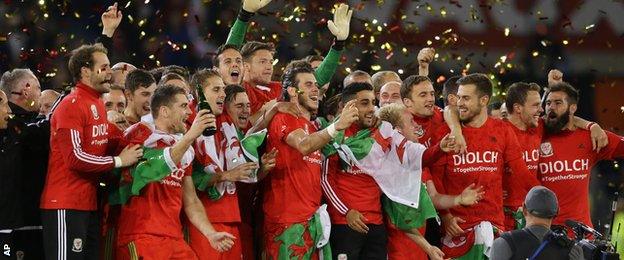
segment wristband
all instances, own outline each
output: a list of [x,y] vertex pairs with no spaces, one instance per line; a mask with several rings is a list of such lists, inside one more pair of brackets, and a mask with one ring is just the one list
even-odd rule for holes
[[329,134],[331,138],[335,138],[335,137],[337,134],[337,130],[335,128],[335,124],[333,123],[329,125],[326,129],[327,129],[327,133]]
[[255,14],[256,13],[250,12],[249,12],[241,8],[241,9],[238,15],[238,19],[242,21],[243,22],[248,23]]
[[587,130],[591,130],[591,126],[592,127],[597,124],[593,122],[591,122],[587,124],[586,129]]
[[122,167],[122,163],[123,163],[120,157],[116,156],[114,158],[113,156],[114,162],[114,168],[120,168]]
[[335,38],[334,37],[334,42],[332,46],[332,48],[338,51],[342,51],[344,48],[346,44],[346,40],[341,40],[343,41],[338,40]]

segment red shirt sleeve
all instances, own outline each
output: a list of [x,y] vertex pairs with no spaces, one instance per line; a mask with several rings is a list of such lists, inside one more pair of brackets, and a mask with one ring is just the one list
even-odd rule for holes
[[285,141],[286,137],[292,132],[300,128],[295,122],[299,119],[289,114],[281,113],[277,113],[272,119],[269,125],[268,131],[270,135],[271,134],[275,135],[275,137]]
[[620,136],[608,131],[604,131],[607,133],[608,141],[608,145],[602,149],[598,155],[599,160],[612,159],[620,158],[624,158],[624,137]]
[[103,173],[112,170],[114,167],[114,161],[112,156],[98,156],[86,153],[81,148],[82,133],[73,129],[63,128],[57,130],[55,138],[63,141],[59,141],[59,148],[67,165],[70,170],[83,173]]

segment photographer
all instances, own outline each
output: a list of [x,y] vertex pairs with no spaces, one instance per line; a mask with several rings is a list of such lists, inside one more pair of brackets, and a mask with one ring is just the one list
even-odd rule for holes
[[573,242],[564,235],[559,235],[550,231],[551,224],[553,219],[557,214],[559,209],[556,195],[550,190],[542,186],[536,186],[531,189],[526,196],[523,209],[523,213],[526,220],[526,228],[504,233],[494,241],[490,254],[491,256],[490,260],[525,259],[583,259],[581,248],[577,245],[573,245]]

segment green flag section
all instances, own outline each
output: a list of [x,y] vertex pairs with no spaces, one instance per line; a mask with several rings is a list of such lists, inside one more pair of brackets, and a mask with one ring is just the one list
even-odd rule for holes
[[427,192],[424,184],[422,184],[419,200],[420,199],[418,208],[409,207],[391,200],[384,196],[382,198],[383,209],[387,216],[394,226],[401,230],[407,231],[421,227],[426,223],[427,219],[436,218],[438,216],[434,206]]
[[210,180],[214,177],[214,173],[210,173],[205,171],[203,167],[195,160],[193,166],[192,179],[194,184],[197,189],[205,192],[209,198],[214,201],[222,197],[223,194],[218,191],[214,185],[209,185]]
[[172,171],[165,160],[164,149],[152,148],[143,146],[143,157],[137,164],[130,168],[116,169],[117,173],[116,174],[120,176],[121,182],[117,190],[112,192],[109,196],[109,203],[112,205],[118,205],[125,204],[131,196],[136,196],[140,194],[141,189],[145,187],[148,183],[159,181],[169,175]]
[[414,208],[418,208],[421,184],[422,164],[422,157],[426,148],[421,144],[409,141],[387,122],[382,122],[378,128],[362,129],[352,136],[345,138],[343,131],[339,132],[334,140],[322,150],[325,156],[338,155],[344,167],[356,167],[362,170],[375,179],[376,182],[387,197],[393,201]]
[[310,234],[313,240],[314,244],[308,248],[306,248],[303,256],[295,254],[297,253],[295,249],[305,247],[304,234],[307,228],[301,223],[294,224],[287,228],[278,236],[273,239],[276,241],[280,241],[279,254],[278,259],[310,259],[315,250],[319,249],[319,259],[328,260],[326,259],[332,260],[332,255],[330,245],[327,243],[318,249],[316,245],[322,237],[323,233],[321,221],[318,212],[308,221],[308,224],[307,230]]
[[265,142],[267,133],[267,129],[264,129],[258,132],[249,134],[240,141],[240,144],[242,148],[245,159],[250,162],[258,162],[259,164],[260,158],[260,153],[259,149],[263,144]]
[[515,224],[514,230],[518,230],[523,229],[526,225],[526,221],[523,214],[522,209],[522,208],[515,209],[515,210],[508,207],[504,207],[504,211],[506,215],[508,214],[512,216],[514,220]]

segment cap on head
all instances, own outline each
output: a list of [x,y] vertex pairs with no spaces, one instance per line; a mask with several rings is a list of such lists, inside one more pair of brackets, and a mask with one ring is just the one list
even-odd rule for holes
[[532,215],[542,218],[553,218],[557,215],[559,210],[557,197],[554,192],[547,188],[543,186],[534,186],[527,194],[525,200],[524,205],[527,211]]

